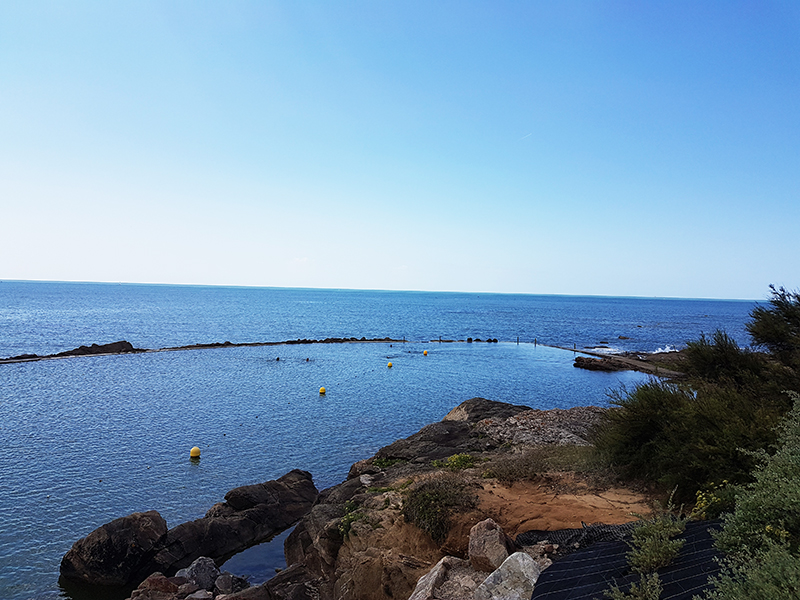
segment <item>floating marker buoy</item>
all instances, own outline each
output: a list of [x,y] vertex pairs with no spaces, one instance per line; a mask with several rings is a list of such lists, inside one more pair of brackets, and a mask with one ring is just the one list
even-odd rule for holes
[[427,356],[428,352],[426,349],[423,353],[424,356]]
[[319,394],[321,395],[325,395],[326,393],[326,389],[325,387],[321,387],[319,390]]
[[391,368],[393,366],[392,362],[389,362],[387,366],[389,367],[387,368]]
[[199,447],[196,446],[190,449],[190,458],[200,458],[200,456],[201,452]]

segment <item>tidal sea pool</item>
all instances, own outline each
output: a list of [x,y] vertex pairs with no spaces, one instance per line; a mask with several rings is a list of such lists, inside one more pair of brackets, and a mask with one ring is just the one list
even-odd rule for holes
[[[231,488],[276,478],[295,467],[310,471],[319,490],[342,481],[352,463],[440,418],[462,401],[477,396],[544,409],[608,403],[607,391],[646,380],[641,373],[596,373],[573,368],[571,352],[527,343],[424,343],[417,342],[292,345],[161,352],[131,355],[86,357],[3,365],[0,383],[0,481],[4,497],[0,510],[0,598],[43,598],[64,595],[57,585],[59,560],[75,541],[103,523],[135,511],[158,510],[171,526],[200,517]],[[197,444],[203,452],[199,462],[189,461],[189,449]],[[265,565],[266,574],[248,566],[250,576],[265,578],[273,565]]]

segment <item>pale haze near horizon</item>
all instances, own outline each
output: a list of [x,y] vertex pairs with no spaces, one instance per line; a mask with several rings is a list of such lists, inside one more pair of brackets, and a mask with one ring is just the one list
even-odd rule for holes
[[800,5],[794,2],[554,2],[550,3],[502,2],[32,2],[0,4],[0,279],[84,281],[672,297],[764,298],[770,284],[800,287]]

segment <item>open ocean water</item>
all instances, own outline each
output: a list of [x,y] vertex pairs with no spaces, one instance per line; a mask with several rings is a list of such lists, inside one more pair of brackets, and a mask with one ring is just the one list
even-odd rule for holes
[[[273,479],[296,467],[311,471],[319,490],[342,481],[353,462],[371,456],[377,449],[438,420],[461,401],[477,396],[544,409],[607,403],[607,391],[646,380],[640,373],[592,373],[572,367],[573,353],[532,343],[651,352],[683,347],[686,341],[722,328],[744,346],[749,343],[744,326],[754,302],[738,301],[149,285],[1,281],[0,286],[0,358],[28,353],[50,354],[89,344],[127,340],[140,349],[215,342],[271,342],[302,338],[353,337],[406,339],[406,343],[325,344],[211,349],[0,364],[0,599],[78,597],[58,584],[59,560],[75,541],[102,524],[135,511],[158,510],[171,526],[200,517],[232,487]],[[281,540],[233,558],[226,568],[262,582],[280,565]],[[436,343],[439,339],[498,338],[499,344]],[[187,453],[194,444],[202,448],[202,460],[190,463]]]

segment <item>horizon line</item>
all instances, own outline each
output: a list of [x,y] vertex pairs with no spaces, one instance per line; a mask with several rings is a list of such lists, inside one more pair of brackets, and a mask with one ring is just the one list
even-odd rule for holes
[[582,294],[534,292],[465,291],[461,290],[390,289],[378,288],[320,287],[299,286],[255,285],[250,285],[219,283],[175,283],[124,281],[59,280],[41,279],[0,279],[0,285],[4,282],[19,283],[57,283],[80,284],[119,285],[170,286],[193,287],[205,287],[292,290],[344,291],[365,292],[392,292],[425,293],[466,294],[514,295],[527,296],[548,296],[582,298],[620,298],[654,300],[706,300],[744,302],[752,302],[767,301],[767,298],[733,298],[711,297],[659,296],[595,294],[588,293]]

